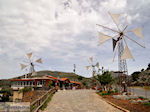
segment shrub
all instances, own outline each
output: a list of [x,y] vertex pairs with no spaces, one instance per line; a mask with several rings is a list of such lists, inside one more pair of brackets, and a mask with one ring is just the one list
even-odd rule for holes
[[143,103],[143,105],[148,106],[150,106],[150,102],[146,102],[148,103]]
[[19,90],[20,94],[22,91],[23,93],[28,92],[32,90],[32,87],[26,87],[24,88]]
[[144,100],[147,99],[142,96],[137,97],[143,100]]
[[101,93],[102,96],[106,95],[110,95],[110,93]]

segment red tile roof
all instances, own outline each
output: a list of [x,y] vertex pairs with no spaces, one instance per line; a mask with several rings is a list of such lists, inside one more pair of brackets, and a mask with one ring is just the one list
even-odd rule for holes
[[70,80],[67,78],[63,78],[59,79],[62,81]]
[[58,78],[51,76],[46,76],[48,77],[52,79],[53,79],[57,80]]
[[82,84],[80,82],[72,81],[70,81],[70,83],[78,84]]

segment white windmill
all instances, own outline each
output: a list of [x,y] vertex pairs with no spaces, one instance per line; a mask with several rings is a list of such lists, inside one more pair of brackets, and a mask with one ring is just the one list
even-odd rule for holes
[[[142,32],[141,28],[136,28],[131,30],[127,30],[128,26],[128,25],[123,26],[123,28],[121,28],[119,23],[120,21],[121,14],[115,14],[109,13],[109,14],[111,17],[116,26],[116,29],[112,29],[108,27],[98,24],[97,25],[105,29],[112,31],[115,35],[115,36],[106,35],[106,34],[100,32],[99,34],[100,36],[100,44],[102,44],[106,42],[107,40],[112,39],[113,43],[113,49],[114,53],[113,60],[113,62],[117,51],[118,53],[118,67],[119,71],[125,73],[123,74],[128,74],[126,59],[133,59],[133,56],[127,44],[127,39],[132,41],[138,45],[144,48],[146,47],[142,45],[141,44],[134,40],[130,37],[128,35],[129,32],[133,32],[136,36],[141,38],[143,39],[144,37],[142,33]],[[125,48],[124,46],[125,44]]]
[[20,64],[21,70],[29,70],[27,71],[33,75],[35,75],[35,66],[40,66],[37,64],[42,64],[43,62],[41,58],[36,59],[33,55],[32,51],[31,53],[27,53],[26,55],[26,59],[22,61],[24,62]]
[[[141,38],[142,39],[145,37],[143,36],[141,28],[137,28],[129,30],[127,29],[129,25],[128,24],[124,26],[121,26],[121,24],[119,24],[122,14],[115,14],[109,13],[109,14],[111,17],[116,27],[116,29],[114,29],[98,24],[96,24],[104,29],[111,31],[115,36],[106,35],[106,34],[100,32],[99,34],[100,36],[100,44],[102,44],[111,39],[112,39],[113,45],[113,49],[114,53],[113,60],[113,62],[117,51],[118,53],[118,71],[120,72],[120,76],[126,74],[128,75],[128,71],[127,66],[126,59],[134,59],[132,54],[129,48],[127,43],[127,39],[130,40],[140,46],[144,48],[146,47],[142,45],[135,40],[129,36],[128,35],[129,32],[132,32],[136,36]],[[123,82],[125,83],[125,78]],[[125,44],[125,48],[124,46]]]
[[96,68],[94,67],[97,67],[97,69],[100,69],[99,62],[98,62],[95,64],[93,64],[93,57],[90,57],[89,60],[90,65],[88,66],[86,66],[86,68],[87,70],[92,69],[92,76],[93,78],[96,74]]

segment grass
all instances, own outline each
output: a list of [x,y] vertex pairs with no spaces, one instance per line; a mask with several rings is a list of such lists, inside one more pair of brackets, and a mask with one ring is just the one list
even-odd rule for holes
[[148,106],[150,106],[150,102],[146,102],[148,103],[143,103],[143,105]]
[[50,101],[51,101],[53,95],[52,93],[41,107],[40,109],[43,111],[47,106]]
[[116,92],[112,91],[103,91],[101,92],[97,92],[97,94],[102,96],[107,95],[111,95],[111,94]]

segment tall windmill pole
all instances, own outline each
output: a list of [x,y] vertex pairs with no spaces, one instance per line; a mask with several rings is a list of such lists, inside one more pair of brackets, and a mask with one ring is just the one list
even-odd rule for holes
[[95,67],[96,66],[92,65],[92,78],[93,76],[93,79],[96,72]]
[[[127,64],[125,59],[122,60],[121,57],[123,53],[124,47],[122,38],[120,41],[119,39],[118,46],[118,71],[124,73],[122,74],[127,74],[128,76],[128,73]],[[120,37],[119,36],[119,38],[120,38]]]
[[123,32],[121,32],[119,37],[118,38],[118,64],[119,78],[119,82],[122,87],[123,87],[123,91],[126,92],[127,92],[127,88],[126,83],[127,79],[126,81],[125,75],[128,75],[128,71],[127,66],[126,59],[121,59],[122,54],[123,54],[124,49],[123,38],[122,40]]

